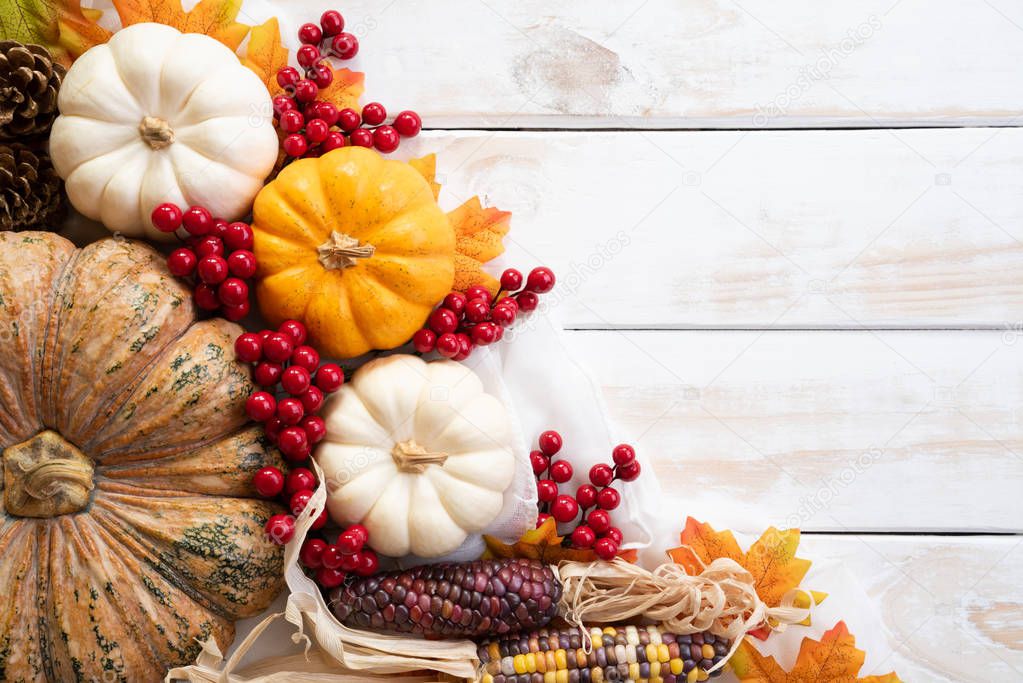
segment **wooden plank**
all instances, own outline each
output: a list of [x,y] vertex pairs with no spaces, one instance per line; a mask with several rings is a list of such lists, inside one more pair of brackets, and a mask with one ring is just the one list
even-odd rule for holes
[[1023,472],[1023,345],[994,331],[850,331],[794,332],[593,331],[566,333],[568,352],[596,373],[612,422],[620,428],[620,437],[650,456],[664,488],[684,498],[689,514],[712,517],[728,510],[734,518],[821,531],[1021,531]]
[[1023,327],[1023,284],[1018,267],[1023,257],[1023,174],[1023,129],[959,129],[955,130],[868,131],[667,132],[644,133],[466,132],[426,134],[401,148],[406,157],[436,150],[444,202],[451,207],[477,192],[488,203],[514,212],[509,261],[523,267],[542,262],[554,267],[562,280],[551,301],[568,327],[712,328]]
[[[1015,125],[1023,108],[1023,73],[1023,8],[1005,0],[968,0],[925,3],[921,0],[820,0],[810,12],[802,3],[644,0],[593,3],[581,0],[552,3],[541,0],[475,0],[379,2],[354,0],[343,7],[350,27],[361,39],[361,51],[352,66],[367,73],[367,97],[392,107],[416,109],[431,127],[733,128],[940,125]],[[275,13],[284,15],[283,32],[288,35],[330,3],[302,3],[291,12],[266,1],[248,0],[241,20],[254,24]]]

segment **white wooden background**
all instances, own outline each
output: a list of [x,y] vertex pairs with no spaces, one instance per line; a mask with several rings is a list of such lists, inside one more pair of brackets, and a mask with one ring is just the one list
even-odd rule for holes
[[[364,47],[354,66],[368,72],[366,100],[419,111],[431,130],[404,151],[436,151],[449,203],[479,193],[487,203],[513,211],[513,250],[554,267],[562,282],[554,303],[580,356],[596,373],[613,417],[626,437],[654,459],[663,483],[707,510],[717,501],[743,498],[752,533],[770,523],[803,528],[805,557],[839,559],[853,571],[883,608],[883,629],[896,654],[870,674],[896,669],[906,681],[1023,681],[1023,255],[1023,26],[1023,3],[1012,0],[568,0],[360,0],[341,6]],[[250,2],[244,21],[262,20],[265,2]],[[302,16],[316,16],[327,2],[302,1]]]

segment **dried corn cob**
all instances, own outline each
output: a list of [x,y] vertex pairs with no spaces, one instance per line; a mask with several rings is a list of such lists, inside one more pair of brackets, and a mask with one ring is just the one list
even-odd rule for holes
[[521,559],[506,559],[459,563],[426,565],[402,571],[377,574],[334,589],[330,596],[330,602],[337,619],[348,626],[378,630],[465,637],[501,634],[543,627],[555,616],[562,587],[550,567],[537,561]]
[[592,651],[585,654],[579,628],[546,629],[489,640],[478,646],[478,657],[484,665],[482,683],[602,683],[606,681],[648,681],[652,683],[691,683],[717,676],[722,670],[708,671],[729,653],[729,642],[707,633],[680,635],[668,633],[655,626],[591,628]]

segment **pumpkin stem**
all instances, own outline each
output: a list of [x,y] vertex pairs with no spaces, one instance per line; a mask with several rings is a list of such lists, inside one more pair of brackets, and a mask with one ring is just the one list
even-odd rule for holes
[[152,149],[159,150],[168,147],[174,142],[175,138],[174,132],[167,121],[157,117],[145,116],[142,120],[139,126],[139,131],[142,138]]
[[430,452],[412,439],[402,442],[396,443],[391,452],[393,458],[400,472],[420,474],[430,465],[442,465],[450,455],[442,452]]
[[372,257],[375,251],[375,247],[368,243],[360,245],[358,239],[337,231],[332,231],[330,237],[317,248],[318,260],[323,267],[329,270],[339,270],[356,265],[358,259]]
[[3,451],[4,507],[9,514],[25,517],[53,517],[82,511],[88,504],[93,485],[93,462],[72,444],[52,430],[46,430],[23,442],[9,447]]

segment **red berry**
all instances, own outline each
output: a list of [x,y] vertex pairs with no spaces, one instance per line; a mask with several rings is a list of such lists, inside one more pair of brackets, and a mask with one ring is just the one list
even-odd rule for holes
[[514,322],[516,315],[516,311],[511,306],[499,305],[493,308],[490,313],[490,317],[494,322],[503,327],[509,326]]
[[559,490],[557,485],[552,479],[541,479],[537,481],[537,492],[539,501],[545,503],[553,501],[558,497]]
[[551,515],[547,513],[539,513],[537,517],[536,527],[539,528],[549,519],[551,518]]
[[259,335],[252,333],[244,333],[235,340],[234,346],[236,357],[239,361],[250,363],[258,362],[262,357],[262,340]]
[[254,381],[260,386],[269,387],[276,385],[282,372],[282,368],[280,364],[264,361],[258,363],[253,372]]
[[596,533],[601,534],[605,533],[611,526],[610,514],[605,510],[601,509],[597,509],[590,512],[587,517],[587,521],[589,525]]
[[417,352],[422,353],[428,353],[434,350],[437,336],[434,332],[428,329],[420,329],[414,334],[412,341],[413,345]]
[[305,430],[309,444],[315,444],[320,442],[326,436],[326,429],[325,422],[322,417],[310,415],[303,418],[299,425]]
[[555,285],[555,277],[553,273],[549,268],[543,267],[537,267],[532,270],[527,277],[526,290],[540,294],[549,292]]
[[298,29],[298,39],[304,44],[316,45],[322,40],[323,34],[322,30],[318,25],[311,23],[305,23]]
[[311,386],[306,392],[299,397],[305,410],[309,414],[314,413],[318,411],[323,402],[324,398],[323,392],[317,387]]
[[279,514],[269,518],[264,528],[266,536],[273,542],[279,545],[283,545],[290,541],[294,535],[295,529],[295,520],[291,515]]
[[342,370],[338,365],[332,363],[328,363],[321,366],[316,372],[315,383],[318,388],[328,393],[336,391],[340,388],[344,381],[344,374]]
[[310,450],[306,433],[301,427],[294,426],[290,426],[281,430],[278,439],[278,447],[286,458],[293,461],[300,461],[308,457]]
[[335,588],[343,584],[347,576],[346,572],[338,569],[331,569],[324,567],[316,570],[316,582],[325,589]]
[[330,151],[344,147],[346,145],[344,135],[336,131],[330,131],[321,144],[321,149],[324,153]]
[[193,292],[193,296],[196,303],[202,310],[211,311],[217,310],[220,306],[220,302],[217,296],[216,289],[208,284],[200,282],[195,288]]
[[495,341],[499,341],[503,338],[504,332],[504,327],[495,323]]
[[252,419],[259,422],[264,422],[274,415],[276,411],[276,401],[274,397],[271,393],[264,391],[258,391],[250,395],[246,402],[245,408],[248,416]]
[[303,512],[313,494],[313,490],[299,490],[290,497],[288,507],[292,514],[297,517]]
[[493,298],[488,288],[479,285],[468,287],[468,289],[464,292],[468,300],[482,299],[489,307],[492,303]]
[[623,535],[620,529],[616,527],[611,527],[605,532],[604,536],[614,541],[616,545],[621,546],[623,539]]
[[367,550],[355,554],[351,557],[358,558],[359,565],[354,571],[361,576],[369,576],[375,573],[379,567],[379,557],[372,551]]
[[596,487],[590,484],[584,484],[577,489],[576,498],[577,501],[582,508],[589,508],[594,506],[598,495],[598,491]]
[[351,533],[357,535],[360,539],[362,544],[368,543],[369,537],[369,533],[365,526],[358,524],[354,524],[349,526],[346,530],[347,533]]
[[373,135],[373,143],[375,148],[382,153],[389,153],[395,151],[399,146],[400,142],[400,138],[397,132],[392,126],[386,125],[381,125],[374,130]]
[[611,539],[606,537],[597,540],[593,547],[595,553],[599,559],[606,561],[611,561],[618,555],[619,546]]
[[541,475],[547,470],[550,465],[550,459],[539,450],[534,450],[530,452],[530,460],[533,471],[535,475]]
[[515,297],[510,295],[504,297],[500,299],[496,305],[496,307],[505,307],[510,309],[517,314],[519,311],[519,306],[517,301]]
[[197,265],[197,273],[201,280],[209,285],[218,284],[226,279],[228,275],[228,270],[227,261],[220,256],[210,255],[202,258]]
[[299,396],[305,392],[311,385],[311,376],[309,371],[303,367],[294,365],[285,369],[282,374],[281,381],[281,386],[285,391],[293,396]]
[[523,280],[523,276],[521,272],[513,268],[509,268],[504,271],[501,276],[500,283],[501,289],[512,292],[517,291],[522,287]]
[[362,550],[364,543],[359,535],[349,531],[345,531],[339,535],[336,544],[342,554],[349,555],[355,554]]
[[462,333],[455,333],[459,344],[459,352],[454,356],[453,360],[460,361],[465,360],[471,353],[473,345],[469,335]]
[[300,79],[295,85],[295,98],[300,102],[308,103],[314,101],[317,95],[319,90],[315,83],[308,79]]
[[420,132],[422,125],[422,121],[418,114],[413,111],[406,110],[399,113],[395,118],[393,125],[396,131],[403,137],[415,137]]
[[361,561],[358,553],[351,555],[345,555],[340,553],[340,550],[338,550],[341,560],[341,569],[347,572],[354,572],[358,567]]
[[337,10],[327,10],[321,16],[320,21],[320,25],[323,35],[328,36],[336,35],[343,31],[345,23],[342,15]]
[[283,142],[282,146],[286,154],[291,157],[301,157],[308,150],[308,145],[305,137],[297,132],[286,137]]
[[310,373],[315,371],[319,365],[320,359],[318,352],[310,346],[301,345],[295,348],[291,356],[290,360],[293,366],[303,368]]
[[378,102],[372,102],[365,105],[362,109],[362,118],[366,125],[375,126],[382,124],[386,118],[386,110],[383,105]]
[[276,78],[278,84],[283,88],[288,88],[296,85],[301,79],[301,75],[298,70],[290,66],[286,66],[277,71]]
[[431,313],[428,319],[428,325],[436,334],[441,335],[455,332],[458,326],[458,316],[452,311],[445,308],[438,308]]
[[331,44],[331,51],[339,60],[348,60],[354,58],[358,52],[359,48],[359,43],[357,38],[352,34],[347,32],[343,32],[335,36]]
[[631,482],[638,478],[641,472],[641,467],[638,460],[634,460],[634,461],[623,466],[619,466],[616,471],[617,477],[619,479],[626,482]]
[[151,214],[151,220],[154,226],[159,230],[163,232],[173,232],[181,226],[182,218],[182,212],[175,204],[169,203],[162,203],[155,207]]
[[254,237],[252,229],[250,225],[241,221],[229,223],[224,229],[223,243],[231,250],[242,250],[251,251],[253,249]]
[[218,236],[210,234],[202,237],[197,240],[194,248],[196,255],[200,258],[211,256],[222,256],[224,252],[224,247],[223,242]]
[[268,498],[275,497],[280,494],[285,485],[285,478],[281,471],[275,467],[269,466],[261,469],[253,476],[253,487],[260,496]]
[[303,544],[299,555],[299,559],[303,566],[310,569],[317,569],[322,567],[322,559],[323,553],[327,545],[325,541],[321,539],[314,538],[312,539],[307,539]]
[[277,403],[276,416],[286,425],[297,425],[305,414],[304,407],[299,399],[291,397],[282,399]]
[[551,430],[542,432],[538,439],[538,443],[540,450],[549,456],[557,454],[561,449],[563,445],[563,441],[561,436],[557,431]]
[[201,236],[210,232],[213,227],[213,217],[209,210],[200,206],[192,206],[185,211],[182,218],[182,222],[185,229],[188,233],[194,236]]
[[343,564],[343,554],[338,546],[330,543],[324,550],[322,554],[322,560],[323,566],[333,569],[341,568]]
[[294,349],[294,341],[292,336],[286,332],[277,332],[269,335],[263,342],[263,351],[264,357],[273,362],[278,363],[283,363],[289,360]]
[[596,535],[592,529],[584,525],[580,525],[571,533],[571,542],[574,547],[583,549],[591,547],[596,540]]
[[227,320],[234,321],[239,321],[250,313],[250,304],[247,298],[243,302],[237,305],[223,305],[221,309],[222,314]]
[[197,258],[195,254],[191,249],[185,248],[179,248],[172,252],[167,259],[167,264],[168,268],[173,275],[180,277],[186,277],[192,275],[195,269],[197,262]]
[[311,67],[321,59],[321,55],[319,49],[316,45],[308,44],[304,44],[299,47],[296,52],[296,58],[299,64],[307,69]]
[[598,487],[604,487],[610,485],[614,478],[614,472],[610,466],[604,463],[594,464],[589,473],[589,478],[592,484]]
[[248,285],[241,279],[234,277],[229,277],[222,282],[218,287],[217,293],[220,300],[225,306],[237,307],[248,301],[249,292]]
[[442,303],[442,306],[452,311],[457,315],[461,315],[464,311],[467,300],[464,294],[457,292],[452,292],[446,295]]
[[635,460],[636,456],[634,449],[629,444],[621,444],[613,448],[612,457],[615,464],[621,466],[626,465]]
[[351,132],[349,137],[351,145],[369,148],[373,146],[373,135],[371,131],[364,128],[359,128]]
[[492,322],[482,322],[475,326],[472,331],[472,341],[479,346],[485,346],[494,343],[497,339],[499,334],[500,326]]
[[464,312],[466,319],[474,323],[480,323],[489,320],[491,311],[488,302],[480,298],[474,298],[467,301]]
[[301,345],[305,343],[308,335],[306,326],[300,321],[292,319],[287,319],[278,326],[277,331],[285,335],[291,339],[294,345]]
[[343,108],[338,114],[338,126],[344,131],[349,133],[357,129],[361,124],[361,115],[353,109],[349,108]]
[[303,115],[300,111],[292,109],[284,112],[280,115],[278,120],[280,129],[287,133],[298,133],[305,124],[305,119]]
[[615,488],[607,487],[599,492],[597,498],[597,505],[604,510],[614,510],[619,506],[621,498],[620,494]]
[[250,251],[240,249],[231,253],[227,259],[228,267],[230,274],[236,277],[244,279],[250,278],[255,274],[257,265],[254,254]]
[[273,417],[264,424],[264,432],[269,441],[274,444],[278,443],[280,431],[286,426],[278,418]]
[[278,119],[284,112],[294,110],[296,106],[293,99],[285,95],[276,95],[272,101],[274,113],[277,115]]
[[439,336],[436,341],[436,351],[442,356],[446,358],[453,358],[458,355],[461,349],[458,337],[454,334],[449,332]]
[[220,238],[223,240],[225,236],[226,231],[228,227],[228,222],[222,219],[214,219],[213,229],[211,234]]
[[317,481],[314,473],[307,468],[299,467],[291,470],[285,478],[284,490],[290,496],[299,491],[306,490],[314,490],[317,486]]
[[528,291],[524,291],[515,295],[515,300],[519,308],[520,309],[525,312],[530,312],[536,309],[539,303],[539,299],[536,293]]
[[551,478],[556,482],[560,483],[564,483],[570,480],[573,474],[573,469],[570,463],[565,460],[558,460],[551,465],[550,474]]
[[319,143],[326,139],[329,132],[329,127],[327,123],[321,119],[313,119],[306,124],[306,135],[308,142],[315,143]]
[[579,511],[579,506],[576,500],[572,496],[566,495],[559,495],[551,505],[550,512],[553,517],[560,523],[566,523],[572,521],[577,515]]
[[314,119],[321,119],[330,126],[334,125],[337,121],[339,112],[336,106],[329,102],[323,101],[318,101],[309,105],[310,110]]

